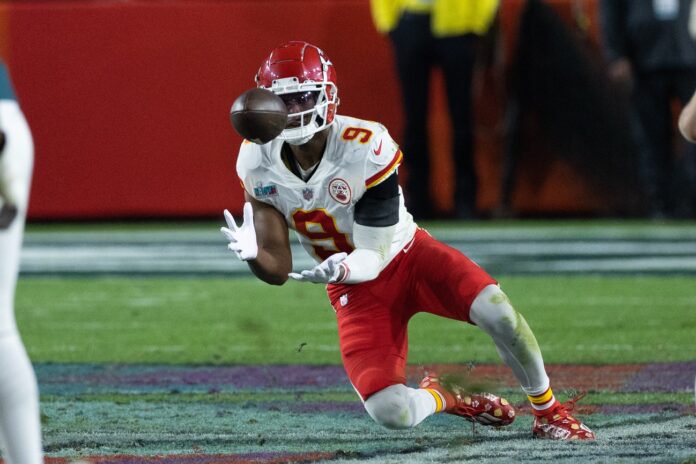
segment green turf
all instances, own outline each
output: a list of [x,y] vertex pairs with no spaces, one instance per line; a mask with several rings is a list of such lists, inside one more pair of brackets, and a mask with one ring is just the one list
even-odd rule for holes
[[[17,294],[17,316],[19,326],[34,362],[200,363],[287,364],[340,364],[334,314],[327,302],[322,286],[292,282],[282,287],[268,286],[254,279],[166,279],[90,278],[58,279],[21,279]],[[510,276],[499,279],[516,308],[524,314],[538,339],[547,363],[624,363],[692,360],[696,349],[696,277],[609,277],[605,276],[531,277]],[[475,327],[426,315],[417,315],[410,324],[410,363],[498,362],[499,358],[489,338]]]

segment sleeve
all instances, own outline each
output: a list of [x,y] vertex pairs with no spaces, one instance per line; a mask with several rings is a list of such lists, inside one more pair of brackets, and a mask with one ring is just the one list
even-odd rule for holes
[[397,143],[391,137],[386,128],[373,139],[366,157],[365,172],[365,186],[368,191],[385,180],[398,169],[403,157],[402,153]]
[[386,261],[396,229],[395,225],[384,227],[372,227],[355,224],[353,230],[353,240],[356,248],[339,265],[336,283],[357,284],[375,279],[381,271]]
[[399,187],[397,173],[393,172],[383,181],[369,190],[367,190],[356,204],[355,208],[354,219],[355,223],[365,226],[380,227],[385,227],[397,224],[399,219]]
[[244,139],[240,147],[236,165],[237,175],[242,187],[249,195],[254,196],[253,183],[253,171],[261,164],[262,154],[258,152],[258,146]]
[[33,166],[34,146],[30,129],[23,113],[18,104],[15,100],[0,99],[0,129],[5,135],[5,144],[0,155],[0,197],[3,201],[15,206],[21,211],[26,211],[28,206],[29,191]]
[[600,23],[602,40],[605,57],[609,63],[627,55],[626,34],[626,10],[624,0],[600,0],[599,10]]
[[371,14],[375,27],[380,33],[385,34],[389,32],[395,28],[401,13],[402,1],[398,0],[370,0],[370,6]]

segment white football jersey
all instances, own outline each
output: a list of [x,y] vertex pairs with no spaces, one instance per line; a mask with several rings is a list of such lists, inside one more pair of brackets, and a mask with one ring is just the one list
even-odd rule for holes
[[[300,243],[316,261],[320,262],[335,253],[344,252],[350,253],[353,249],[353,231],[355,206],[368,189],[377,185],[397,170],[402,158],[401,151],[384,126],[378,123],[344,116],[336,116],[334,123],[328,128],[329,134],[324,155],[312,176],[305,182],[292,172],[281,158],[282,140],[274,140],[262,146],[246,141],[242,143],[237,163],[237,172],[247,193],[258,200],[273,206],[284,216],[289,227],[296,231]],[[386,264],[413,238],[416,228],[412,217],[405,208],[402,191],[399,186],[399,219]]]

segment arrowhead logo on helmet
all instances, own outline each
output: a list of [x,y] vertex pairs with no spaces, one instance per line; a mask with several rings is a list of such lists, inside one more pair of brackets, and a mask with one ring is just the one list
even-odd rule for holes
[[324,52],[316,46],[303,41],[290,41],[279,46],[273,50],[260,67],[255,77],[256,86],[269,90],[284,99],[289,108],[288,125],[278,138],[296,145],[304,144],[311,139],[314,134],[329,127],[333,123],[339,103],[336,72],[334,66]]

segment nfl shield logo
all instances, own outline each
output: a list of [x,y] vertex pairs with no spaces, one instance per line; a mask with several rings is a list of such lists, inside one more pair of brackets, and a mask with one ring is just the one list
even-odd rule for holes
[[308,187],[309,188],[304,188],[302,191],[303,198],[307,201],[309,201],[313,199],[313,189]]

